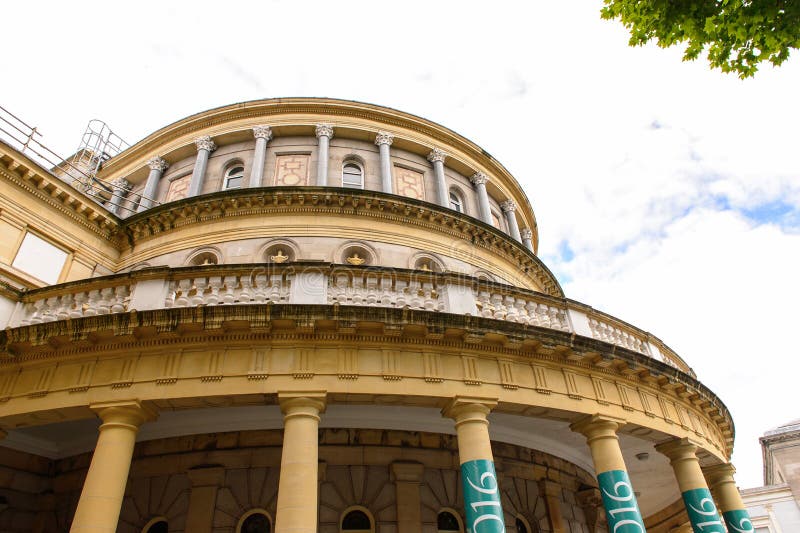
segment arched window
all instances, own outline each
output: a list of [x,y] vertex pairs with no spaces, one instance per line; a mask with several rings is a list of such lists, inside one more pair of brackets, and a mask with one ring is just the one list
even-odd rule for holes
[[342,187],[363,189],[364,185],[364,174],[363,167],[358,163],[351,161],[346,161],[342,168]]
[[438,533],[460,533],[461,529],[461,525],[460,522],[454,513],[448,510],[442,510],[437,517],[437,527]]
[[374,530],[373,525],[373,521],[369,514],[364,510],[360,509],[350,509],[342,518],[340,531],[344,533],[345,532],[372,533]]
[[142,533],[168,533],[168,522],[164,519],[159,518],[154,520],[150,522],[143,528]]
[[515,521],[516,531],[518,533],[530,533],[529,529],[525,523],[521,518],[517,517]]
[[262,509],[252,509],[244,514],[240,519],[236,529],[236,533],[272,533],[272,522],[267,512]]
[[226,170],[223,181],[223,190],[236,189],[243,187],[244,175],[244,167],[240,164],[235,164]]
[[450,208],[460,213],[464,213],[464,202],[462,197],[457,191],[451,190],[449,193],[449,200]]

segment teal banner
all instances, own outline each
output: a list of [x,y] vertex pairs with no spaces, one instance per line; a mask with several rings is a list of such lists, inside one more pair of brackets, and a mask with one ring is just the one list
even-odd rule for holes
[[754,532],[754,528],[751,522],[748,512],[742,509],[743,510],[731,510],[723,513],[724,519],[730,533],[750,533]]
[[625,470],[612,470],[598,474],[598,479],[610,533],[645,533],[645,529],[632,486]]
[[707,488],[699,488],[686,491],[682,494],[685,506],[690,519],[691,524],[695,533],[726,533],[710,492]]
[[461,469],[466,519],[466,533],[505,533],[505,528],[498,485],[493,461],[481,459],[466,462],[461,465]]

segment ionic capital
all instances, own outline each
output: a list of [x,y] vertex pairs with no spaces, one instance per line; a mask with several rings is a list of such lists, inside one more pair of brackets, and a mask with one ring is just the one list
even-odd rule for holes
[[117,178],[110,182],[111,186],[116,189],[120,189],[126,191],[130,190],[132,188],[132,184],[128,180],[123,177],[119,177],[121,178]]
[[485,185],[489,180],[488,176],[484,173],[479,171],[474,174],[470,178],[471,183],[474,185]]
[[500,203],[500,206],[503,212],[515,212],[517,207],[515,202],[514,201],[509,199]]
[[201,136],[194,140],[195,144],[198,151],[205,150],[209,152],[213,152],[217,147],[210,136]]
[[264,125],[259,125],[252,128],[253,134],[255,138],[262,138],[267,140],[267,141],[271,140],[272,136],[272,131],[270,126]]
[[443,149],[437,148],[433,148],[426,158],[432,163],[439,162],[444,162],[445,158],[447,157],[447,153],[442,150]]
[[522,240],[532,239],[533,234],[531,229],[527,228],[523,228],[520,232]]
[[332,125],[328,124],[318,124],[315,129],[315,133],[317,138],[324,137],[330,138],[329,139],[334,137],[334,131]]
[[169,166],[167,161],[159,157],[153,157],[147,161],[147,164],[151,170],[158,170],[163,173]]
[[389,145],[389,146],[393,143],[394,135],[388,132],[383,131],[379,131],[376,135],[375,144],[379,146],[382,145]]

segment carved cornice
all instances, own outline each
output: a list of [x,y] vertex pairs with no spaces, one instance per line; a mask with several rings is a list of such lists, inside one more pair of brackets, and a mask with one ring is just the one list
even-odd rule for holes
[[224,217],[293,213],[324,213],[339,214],[346,208],[348,214],[382,219],[421,227],[467,241],[511,261],[519,263],[520,271],[542,286],[546,294],[563,297],[563,291],[552,273],[540,260],[521,243],[499,230],[472,217],[423,201],[380,192],[351,189],[335,189],[320,187],[266,187],[262,188],[248,188],[193,197],[155,207],[128,217],[123,221],[127,242],[118,243],[121,248],[126,244],[132,246],[172,229]]

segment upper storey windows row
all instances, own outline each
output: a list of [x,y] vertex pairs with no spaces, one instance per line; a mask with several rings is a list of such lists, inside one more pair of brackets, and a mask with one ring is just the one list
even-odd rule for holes
[[400,149],[393,148],[394,136],[386,132],[377,132],[372,146],[364,140],[345,138],[334,140],[334,127],[320,123],[315,129],[316,138],[281,136],[274,140],[270,126],[254,127],[255,148],[251,142],[228,143],[220,148],[209,135],[195,139],[196,156],[169,163],[164,159],[156,157],[148,161],[149,171],[147,178],[134,185],[121,177],[110,183],[115,192],[108,204],[111,211],[121,216],[143,211],[155,205],[222,190],[268,186],[327,186],[374,190],[429,202],[474,217],[503,231],[533,251],[532,232],[526,228],[520,229],[514,202],[506,198],[496,198],[497,187],[487,190],[488,177],[479,171],[468,177],[446,166],[447,153],[434,147],[426,157]]

